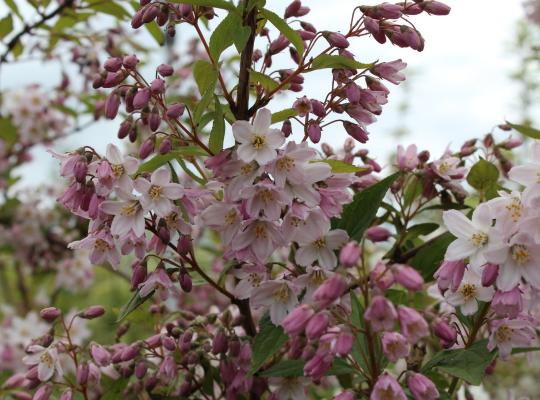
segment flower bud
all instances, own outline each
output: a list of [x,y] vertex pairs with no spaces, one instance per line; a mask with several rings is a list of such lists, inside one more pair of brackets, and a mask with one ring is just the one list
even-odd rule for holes
[[428,0],[430,1],[424,1],[420,3],[420,7],[422,7],[427,13],[439,16],[448,15],[451,9],[448,5],[445,4],[438,1],[432,0]]
[[79,385],[84,385],[88,382],[89,372],[89,368],[88,364],[86,362],[79,364],[76,371],[76,380]]
[[491,286],[492,285],[496,282],[498,275],[499,266],[495,264],[488,263],[483,266],[483,267],[481,279],[482,286],[487,287]]
[[155,78],[151,83],[150,87],[153,94],[160,94],[165,92],[165,82],[164,80],[160,78]]
[[172,337],[168,336],[164,336],[161,341],[164,348],[169,351],[174,351],[176,348],[176,342]]
[[350,353],[352,349],[353,345],[354,339],[353,335],[349,332],[340,332],[337,336],[333,349],[336,354],[343,357]]
[[185,105],[181,103],[177,103],[172,105],[167,108],[166,115],[167,117],[172,119],[176,119],[183,115],[185,109]]
[[59,398],[59,400],[72,400],[73,398],[73,393],[71,388],[68,388],[63,392]]
[[139,61],[135,55],[127,55],[129,56],[125,56],[122,60],[123,65],[127,70],[131,70],[135,69]]
[[191,278],[189,274],[184,270],[185,271],[181,271],[179,280],[180,286],[184,292],[188,293],[191,292],[193,283]]
[[61,311],[55,307],[49,307],[42,309],[40,312],[40,317],[46,321],[50,323],[54,321],[57,317],[61,315]]
[[516,318],[523,309],[523,301],[521,292],[517,286],[509,291],[497,291],[494,295],[491,304],[492,309],[500,316],[506,316],[510,318]]
[[307,133],[310,139],[313,143],[317,143],[320,141],[321,137],[321,132],[322,132],[320,127],[319,124],[312,120],[312,121],[308,122],[308,124]]
[[172,75],[174,71],[172,66],[168,64],[162,64],[157,67],[157,72],[163,77],[167,77]]
[[99,345],[95,344],[93,344],[90,349],[90,353],[93,359],[96,363],[98,366],[103,367],[108,366],[111,362],[111,355],[106,349]]
[[283,134],[285,137],[289,137],[292,133],[292,125],[290,120],[288,119],[283,122],[281,130]]
[[295,336],[301,334],[304,330],[310,319],[314,315],[314,311],[309,305],[303,304],[294,309],[291,313],[288,314],[281,324],[285,332],[291,336]]
[[80,318],[87,319],[92,319],[97,318],[101,316],[105,313],[105,309],[101,306],[99,305],[95,305],[89,307],[80,314],[79,313]]
[[158,334],[154,335],[144,341],[147,346],[152,349],[156,348],[160,346],[162,341],[162,337],[161,334]]
[[407,380],[408,386],[415,399],[424,400],[432,400],[439,399],[440,395],[435,385],[430,379],[423,375],[412,371]]
[[172,148],[172,143],[170,139],[168,138],[164,138],[160,144],[159,149],[159,153],[162,155],[164,155],[170,152]]
[[434,322],[432,326],[434,334],[442,340],[445,346],[445,347],[449,347],[456,343],[457,337],[457,333],[456,329],[452,326],[448,324],[445,320],[437,318]]
[[144,9],[139,9],[133,16],[131,22],[131,26],[133,29],[137,29],[143,25],[143,17]]
[[336,274],[324,282],[317,288],[313,294],[313,298],[319,306],[324,308],[342,296],[342,295],[348,287],[348,285],[344,278],[338,274]]
[[215,335],[212,342],[212,353],[216,355],[220,354],[224,354],[227,352],[228,348],[228,340],[227,336],[223,330],[224,329],[220,329]]
[[388,359],[392,362],[397,362],[400,358],[404,358],[408,356],[410,352],[410,346],[405,337],[397,332],[385,332],[381,339],[383,350],[383,352]]
[[343,49],[349,47],[349,43],[346,37],[340,33],[334,32],[324,31],[323,35],[330,45],[338,48]]
[[356,400],[357,398],[353,392],[349,390],[347,390],[345,391],[340,393],[332,398],[332,400]]
[[131,360],[135,358],[139,354],[139,350],[138,346],[134,345],[129,345],[124,348],[121,352],[120,358],[122,362],[130,361]]
[[416,291],[421,290],[424,283],[423,279],[416,269],[407,265],[403,264],[395,264],[392,266],[394,277],[396,282],[400,284],[407,289],[412,291]]
[[392,303],[388,299],[378,294],[377,296],[373,297],[371,302],[365,311],[364,316],[365,319],[370,322],[371,326],[374,331],[391,330],[393,327],[397,318],[397,313]]
[[366,143],[369,139],[368,133],[363,127],[358,124],[353,123],[348,121],[343,121],[343,126],[345,130],[350,136],[356,140],[361,143]]
[[444,261],[439,268],[435,273],[434,276],[437,280],[437,283],[440,290],[443,291],[449,288],[453,291],[457,290],[463,278],[464,273],[465,269],[465,265],[463,261]]
[[180,235],[177,245],[177,252],[182,255],[186,254],[190,251],[191,247],[191,238],[187,235]]
[[412,308],[401,305],[398,308],[398,315],[401,331],[402,334],[408,339],[409,343],[414,343],[423,337],[428,336],[429,333],[428,324],[419,312]]
[[357,265],[361,255],[361,248],[356,241],[352,241],[343,246],[340,252],[339,258],[340,264],[347,268],[349,268]]
[[150,154],[154,152],[155,146],[155,138],[156,137],[152,136],[151,137],[145,140],[142,144],[139,150],[139,155],[141,159],[143,159],[147,158]]
[[318,117],[323,118],[326,114],[325,108],[324,105],[321,101],[314,99],[310,100],[312,112]]
[[383,242],[388,240],[391,235],[391,232],[387,229],[381,226],[372,226],[366,230],[366,237],[373,242]]
[[149,88],[145,88],[143,89],[138,91],[135,95],[133,99],[133,107],[136,109],[142,109],[148,105],[150,99],[151,93],[150,89]]
[[122,66],[122,58],[118,57],[109,57],[104,64],[104,69],[108,71],[109,72],[117,72]]
[[161,119],[159,111],[157,107],[158,106],[155,106],[149,116],[148,119],[149,126],[150,130],[154,132],[158,130],[161,123]]
[[120,104],[120,98],[116,92],[117,91],[112,91],[109,95],[106,100],[105,105],[105,117],[109,119],[114,119],[116,116],[118,112]]
[[52,390],[51,386],[47,385],[43,385],[37,390],[32,398],[32,400],[48,400],[52,394]]
[[153,5],[152,5],[148,7],[147,7],[143,13],[142,20],[143,23],[149,23],[153,21],[157,16],[159,11],[159,8]]
[[140,263],[136,263],[133,268],[132,270],[131,279],[131,290],[135,290],[146,280],[147,276],[147,270],[146,266]]

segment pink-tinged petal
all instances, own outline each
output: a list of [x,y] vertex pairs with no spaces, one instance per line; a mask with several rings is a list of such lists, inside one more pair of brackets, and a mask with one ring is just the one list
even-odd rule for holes
[[161,167],[154,171],[151,176],[151,183],[155,185],[162,186],[169,184],[171,179],[171,175],[170,170],[166,167]]
[[465,215],[460,212],[456,210],[450,210],[443,213],[443,220],[446,226],[451,233],[455,236],[459,238],[463,238],[470,239],[476,231],[471,222]]
[[481,301],[486,302],[490,301],[493,297],[494,291],[493,287],[489,287],[477,286],[477,293],[476,298]]
[[140,163],[139,162],[136,158],[130,156],[126,156],[123,165],[125,169],[125,172],[130,175],[135,173],[136,172],[138,168]]
[[499,290],[503,291],[507,291],[511,290],[519,283],[521,276],[520,271],[510,264],[506,264],[499,268],[499,272],[496,283]]
[[251,161],[255,160],[258,154],[257,150],[252,146],[250,142],[242,144],[237,148],[237,156],[243,161],[247,163],[251,162]]
[[268,130],[271,124],[271,110],[265,108],[258,110],[258,111],[254,119],[253,125],[253,129],[254,133],[259,134],[265,134]]
[[105,258],[105,253],[102,251],[97,249],[97,248],[95,249],[90,254],[89,259],[92,264],[97,265],[103,263],[103,262]]
[[279,304],[272,304],[269,311],[271,320],[274,325],[279,325],[284,320],[287,315],[287,310],[283,305],[278,303]]
[[248,279],[242,279],[238,284],[235,288],[234,287],[233,293],[237,298],[242,299],[246,299],[250,297],[253,290],[253,286],[249,283]]
[[326,240],[327,246],[331,249],[336,249],[338,248],[345,243],[348,239],[348,235],[346,231],[340,229],[336,229],[329,232],[326,236]]
[[270,240],[255,240],[252,244],[252,248],[253,252],[257,258],[257,259],[261,261],[265,261],[268,256],[272,253],[273,249],[273,248],[272,244]]
[[54,372],[54,362],[49,367],[49,364],[45,362],[40,362],[38,365],[38,379],[43,382],[48,381],[53,376]]
[[168,198],[174,200],[182,198],[184,195],[184,189],[181,185],[172,183],[174,184],[163,185],[163,194]]
[[120,165],[124,162],[123,161],[122,155],[118,148],[118,147],[113,144],[108,144],[106,150],[106,159],[112,164],[116,165]]
[[337,258],[333,251],[327,248],[324,248],[319,251],[318,258],[319,265],[323,268],[328,269],[333,269],[336,267],[337,263]]
[[481,227],[487,231],[491,227],[492,221],[492,217],[490,208],[487,203],[483,203],[478,206],[474,211],[472,217],[472,221],[473,225],[477,227]]
[[143,194],[148,193],[149,189],[150,191],[151,184],[147,179],[140,177],[133,181],[133,186],[139,193]]
[[235,140],[241,143],[251,143],[251,141],[253,136],[253,132],[252,125],[247,121],[240,120],[233,123],[232,127],[233,133]]
[[307,164],[303,170],[305,179],[305,182],[310,184],[325,180],[326,179],[331,176],[331,168],[327,163],[316,162],[318,163]]
[[465,315],[471,315],[475,313],[478,309],[478,304],[476,300],[475,299],[471,299],[463,304],[461,307],[461,312]]
[[166,198],[162,197],[160,197],[154,201],[154,210],[158,215],[162,217],[166,217],[171,212],[173,208],[173,203],[172,205],[171,201]]
[[487,261],[496,264],[503,264],[509,256],[508,246],[501,242],[499,243],[492,243],[488,244],[488,248],[482,253]]
[[121,213],[122,209],[125,204],[124,202],[116,201],[105,201],[100,204],[100,210],[105,213],[111,215],[117,215]]
[[142,212],[138,213],[134,220],[132,229],[135,235],[139,237],[143,235],[145,231],[145,222],[143,212],[141,211]]
[[531,157],[534,162],[538,164],[540,164],[540,141],[535,139],[531,145]]
[[464,239],[459,238],[452,242],[448,247],[445,255],[445,259],[449,261],[454,261],[461,260],[468,257],[476,251],[476,247],[472,243],[471,241]]
[[530,285],[537,289],[540,289],[540,267],[539,269],[537,264],[533,265],[529,265],[523,268],[522,273],[524,277]]
[[263,146],[260,150],[256,150],[255,162],[256,160],[260,165],[264,165],[274,160],[277,154],[275,150],[274,149],[267,146]]
[[285,139],[281,131],[273,129],[271,130],[270,130],[266,136],[266,141],[269,146],[273,148],[278,148],[284,143]]
[[314,246],[309,246],[305,247],[302,247],[297,250],[295,257],[296,262],[300,265],[305,266],[311,266],[314,262],[317,259],[318,255],[316,251],[313,247]]
[[460,292],[456,291],[457,292],[447,292],[445,295],[445,300],[450,304],[454,306],[458,306],[463,305],[464,301],[463,297]]
[[532,185],[536,183],[538,179],[538,175],[540,172],[540,167],[532,164],[522,165],[514,167],[509,171],[509,178],[516,182],[526,186]]
[[132,218],[127,217],[119,215],[117,215],[113,220],[111,226],[111,232],[113,235],[117,235],[121,237],[127,235],[132,227]]

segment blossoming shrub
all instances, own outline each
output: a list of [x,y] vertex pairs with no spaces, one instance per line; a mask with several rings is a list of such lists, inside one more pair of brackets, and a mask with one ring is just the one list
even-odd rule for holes
[[[222,0],[160,1],[141,0],[131,20],[131,27],[174,36],[181,27],[197,37],[188,69],[164,62],[146,71],[137,55],[117,52],[96,67],[91,86],[107,94],[97,107],[107,119],[122,119],[116,136],[132,143],[124,148],[110,143],[103,154],[88,145],[66,154],[54,153],[67,186],[57,200],[70,214],[55,215],[60,241],[46,241],[47,261],[34,254],[42,242],[39,235],[24,236],[21,229],[48,235],[46,219],[33,217],[32,203],[15,205],[17,209],[4,232],[16,263],[38,264],[57,270],[54,285],[57,291],[99,290],[105,279],[91,286],[96,270],[88,265],[105,266],[105,273],[127,280],[96,300],[102,305],[59,302],[56,292],[43,301],[31,300],[27,288],[19,285],[25,313],[8,312],[3,329],[10,334],[1,340],[2,369],[8,372],[1,392],[18,399],[126,398],[283,399],[323,398],[346,399],[455,399],[460,388],[466,392],[496,370],[497,363],[517,354],[537,350],[537,295],[540,285],[538,219],[540,144],[532,143],[532,164],[513,166],[511,150],[522,144],[518,137],[498,140],[491,134],[435,158],[415,145],[398,146],[395,160],[387,174],[365,148],[355,148],[369,140],[368,126],[380,115],[390,93],[384,82],[399,84],[404,78],[404,61],[364,63],[348,50],[350,42],[361,37],[421,51],[425,41],[408,18],[418,14],[447,15],[450,7],[432,0],[355,7],[341,33],[318,29],[305,19],[311,9],[297,0],[279,11],[263,0],[232,2]],[[331,80],[326,96],[316,100],[301,94],[312,72],[323,70]],[[342,127],[344,143],[338,151],[321,142],[334,123]],[[277,94],[298,92],[288,109],[272,111]],[[540,139],[540,131],[506,122],[497,128],[502,133],[513,129]],[[62,114],[53,113],[39,122],[61,127]],[[183,88],[177,77],[193,77],[195,94]],[[16,107],[10,116],[18,128],[22,109]],[[106,321],[90,332],[88,320]],[[129,292],[125,304],[113,300]],[[33,136],[20,134],[20,143]],[[51,254],[52,243],[61,245]]]

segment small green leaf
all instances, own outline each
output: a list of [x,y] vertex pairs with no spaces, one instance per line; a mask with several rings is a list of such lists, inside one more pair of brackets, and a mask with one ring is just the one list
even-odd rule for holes
[[467,182],[474,188],[481,192],[485,192],[496,186],[499,176],[499,172],[496,166],[490,162],[483,159],[480,159],[470,170],[467,176]]
[[172,3],[176,3],[189,4],[197,6],[207,6],[212,7],[219,8],[231,11],[236,11],[236,7],[230,2],[223,0],[168,0]]
[[99,1],[89,5],[89,9],[90,8],[101,13],[107,14],[117,18],[121,20],[126,20],[130,19],[130,14],[120,5],[112,1],[106,2]]
[[272,124],[285,121],[286,120],[297,115],[297,114],[296,110],[292,108],[288,108],[277,112],[272,114],[272,121],[271,119]]
[[339,160],[327,159],[325,160],[316,160],[312,162],[319,162],[328,164],[331,168],[332,173],[353,173],[365,171],[368,169],[355,166],[351,164]]
[[201,95],[204,95],[207,90],[210,86],[214,85],[217,79],[217,73],[214,67],[210,62],[203,60],[197,60],[193,66],[193,74]]
[[224,139],[225,131],[225,125],[222,107],[217,96],[215,96],[215,106],[214,121],[210,135],[209,140],[209,147],[211,151],[215,154],[219,153],[223,148]]
[[391,185],[398,177],[401,173],[396,173],[391,175],[379,182],[356,194],[352,202],[344,207],[341,219],[334,219],[332,225],[334,229],[342,229],[346,230],[350,238],[356,240],[361,240],[364,233],[375,217],[382,201]]
[[129,302],[123,306],[117,319],[116,322],[120,322],[126,318],[130,314],[150,298],[151,298],[154,292],[153,290],[148,296],[143,298],[139,294],[139,289],[133,295]]
[[17,139],[17,131],[16,127],[12,123],[11,119],[2,117],[1,119],[0,117],[0,139],[1,139],[10,144],[16,143]]
[[413,240],[423,235],[427,235],[433,232],[438,229],[440,225],[436,223],[421,223],[407,228],[404,241]]
[[242,51],[249,38],[251,32],[250,28],[242,25],[242,20],[238,14],[234,13],[229,13],[220,23],[213,32],[209,42],[210,53],[215,61],[217,62],[224,50],[234,44],[239,53]]
[[273,365],[269,368],[263,371],[258,375],[262,377],[290,377],[303,376],[304,361],[299,359],[297,360],[283,360]]
[[7,5],[14,14],[18,16],[20,20],[22,20],[24,19],[20,12],[16,3],[14,0],[5,0],[6,5]]
[[375,64],[365,64],[343,56],[326,54],[321,54],[313,59],[311,65],[311,70],[323,69],[327,68],[346,69],[367,69],[371,68]]
[[185,147],[180,147],[164,155],[157,155],[148,161],[145,162],[140,165],[137,171],[137,175],[144,172],[152,172],[170,161],[175,160],[182,159],[183,156],[200,156],[207,155],[200,148],[189,146]]
[[514,124],[507,121],[506,122],[506,123],[519,132],[524,135],[535,139],[540,139],[540,130],[538,130],[526,125]]
[[165,36],[163,32],[159,26],[154,20],[153,22],[144,24],[144,25],[147,30],[157,43],[159,46],[163,46],[163,45],[165,41]]
[[13,15],[9,14],[7,16],[1,19],[0,20],[0,39],[2,39],[8,35],[13,29],[13,23],[12,16]]
[[213,80],[211,84],[207,87],[201,99],[195,108],[193,119],[198,124],[202,117],[205,111],[206,111],[212,100],[214,95],[216,80]]
[[291,42],[301,56],[304,52],[304,45],[302,40],[299,34],[289,26],[289,24],[275,13],[267,9],[260,10],[261,15],[269,21]]
[[446,250],[449,245],[455,238],[450,233],[446,232],[432,241],[426,246],[419,250],[409,262],[409,264],[419,271],[425,280],[432,280],[433,275],[443,261]]
[[261,366],[271,357],[277,353],[285,344],[288,340],[288,337],[280,326],[276,326],[272,323],[268,314],[265,314],[261,320],[259,326],[259,332],[255,338],[252,348],[252,364],[251,373],[253,374],[258,371]]
[[496,351],[489,352],[487,348],[487,339],[476,342],[468,348],[444,350],[434,355],[432,359],[422,367],[422,372],[430,371],[433,368],[437,368],[442,371],[447,373],[452,376],[462,379],[473,385],[478,385],[481,383],[486,367],[492,362],[496,355]]
[[249,77],[250,82],[254,84],[259,84],[268,92],[275,90],[278,87],[279,83],[273,79],[271,77],[256,71],[252,70],[250,70]]

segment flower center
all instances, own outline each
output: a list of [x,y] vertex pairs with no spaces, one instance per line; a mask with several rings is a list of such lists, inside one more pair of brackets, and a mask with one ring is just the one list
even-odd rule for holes
[[310,282],[314,285],[318,286],[322,284],[326,279],[326,274],[321,270],[316,270],[312,272],[310,276]]
[[299,227],[302,221],[299,217],[297,217],[294,216],[290,218],[289,223],[292,227]]
[[444,175],[448,173],[451,167],[449,163],[445,161],[443,161],[439,166],[439,172]]
[[277,170],[290,172],[291,170],[295,165],[295,160],[287,156],[283,156],[283,157],[278,160],[277,159],[276,165],[278,169]]
[[474,246],[479,247],[483,247],[488,241],[488,236],[486,233],[482,232],[477,232],[472,235],[471,240]]
[[326,247],[326,243],[325,239],[321,237],[322,238],[320,238],[313,242],[314,247],[319,250],[324,248]]
[[165,221],[168,227],[175,227],[177,224],[179,220],[179,216],[178,213],[173,211],[169,215],[165,217]]
[[501,325],[497,330],[496,333],[496,337],[499,342],[505,342],[511,339],[512,329],[505,325]]
[[521,217],[522,217],[523,213],[523,205],[518,197],[513,197],[510,203],[505,207],[508,211],[513,221],[514,222],[518,222]]
[[385,389],[379,389],[378,392],[379,396],[377,397],[381,400],[395,400],[396,398],[396,396],[392,388],[389,388]]
[[261,279],[259,275],[255,273],[250,273],[247,278],[249,283],[254,287],[259,287],[260,283],[261,283]]
[[518,244],[511,247],[511,255],[514,260],[517,264],[521,266],[527,263],[530,259],[530,255],[528,251],[526,246]]
[[236,210],[232,209],[226,213],[224,217],[224,221],[226,225],[232,225],[236,222],[237,218],[237,214]]
[[281,284],[272,294],[274,298],[275,299],[283,303],[287,302],[289,298],[289,293],[288,286],[285,284]]
[[154,200],[155,200],[161,196],[162,196],[163,190],[164,189],[160,186],[156,185],[152,185],[149,190],[149,194],[153,201]]
[[467,283],[463,285],[460,291],[466,301],[468,301],[475,297],[476,291],[476,285]]
[[111,247],[107,242],[101,239],[96,239],[95,243],[94,244],[94,248],[99,251],[106,251],[110,249]]
[[130,202],[123,206],[121,211],[121,215],[126,216],[132,216],[136,214],[140,207],[138,201],[130,201]]
[[265,226],[263,224],[259,224],[255,227],[254,231],[256,239],[265,239],[267,238],[267,234]]
[[118,164],[116,165],[111,165],[112,172],[115,177],[117,178],[123,175],[125,171],[125,169],[122,164]]
[[252,146],[257,150],[259,150],[264,147],[266,143],[266,139],[264,136],[260,135],[255,135],[252,140]]
[[40,362],[44,363],[49,367],[47,368],[52,368],[53,364],[53,359],[49,352],[46,351],[40,355]]
[[242,175],[246,175],[250,174],[253,170],[253,165],[251,164],[246,164],[240,168],[241,172]]
[[262,189],[258,190],[256,197],[265,203],[269,203],[273,201],[274,201],[274,194],[272,190],[267,188]]

